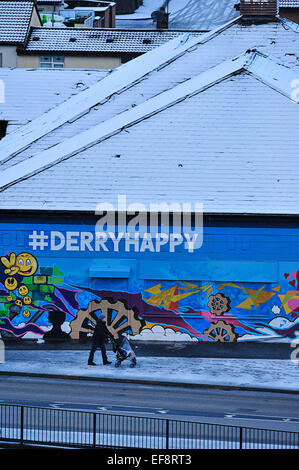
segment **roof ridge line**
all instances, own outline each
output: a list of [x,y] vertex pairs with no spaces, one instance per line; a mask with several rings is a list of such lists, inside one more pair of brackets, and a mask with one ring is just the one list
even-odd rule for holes
[[129,127],[171,106],[218,83],[226,78],[244,70],[249,54],[256,54],[245,52],[239,56],[225,61],[193,78],[182,83],[173,88],[162,93],[154,97],[135,107],[125,111],[89,129],[39,153],[28,159],[8,168],[1,173],[1,181],[0,192],[24,179],[29,178],[75,155],[79,152],[88,148],[120,132],[125,128]]
[[[202,38],[193,36],[191,31],[171,40],[165,44],[159,47],[161,54],[156,54],[157,48],[142,55],[114,70],[109,75],[87,89],[63,102],[57,107],[53,108],[14,132],[3,138],[0,143],[0,165],[9,160],[48,133],[56,129],[70,120],[74,120],[84,112],[88,112],[90,108],[107,99],[116,93],[120,93],[133,84],[140,80],[149,73],[178,58],[188,50],[191,46],[205,42],[235,23],[235,19],[214,30],[204,34]],[[67,118],[62,118],[63,113],[61,113],[61,118],[57,120],[57,111],[69,107]],[[127,71],[130,67],[135,77],[129,79]],[[75,114],[76,106],[81,103],[82,108],[79,113]],[[102,95],[95,98],[95,91],[97,87]],[[108,84],[106,90],[102,91],[106,81]],[[137,67],[141,62],[142,70]],[[149,60],[152,56],[154,61]]]
[[[0,157],[0,165],[28,147],[35,141],[69,121],[74,120],[82,114],[88,112],[90,108],[109,98],[116,93],[120,93],[133,83],[134,83],[169,60],[169,53],[166,57],[162,56],[163,60],[156,60],[153,65],[150,60],[146,61],[143,60],[145,67],[140,71],[136,63],[136,59],[140,62],[144,55],[137,58],[112,71],[112,73],[87,89],[76,95],[70,98],[56,107],[51,109],[26,125],[5,137],[0,141],[0,152],[3,156]],[[170,52],[176,52],[176,48],[179,47],[181,39],[186,35],[182,35],[161,46],[168,51],[170,42],[173,47]],[[132,68],[135,77],[126,73],[128,68]],[[60,119],[57,119],[57,114],[61,109]],[[99,90],[98,96],[95,96],[97,87]],[[155,50],[150,51],[146,54],[152,54]],[[80,112],[77,111],[81,104]],[[140,72],[136,74],[136,68]],[[105,90],[105,82],[108,83]],[[153,57],[156,59],[157,54]],[[132,62],[135,62],[133,67]]]
[[[296,71],[286,66],[274,57],[254,49],[251,52],[255,54],[254,58],[248,61],[245,68],[248,74],[249,74],[266,85],[272,88],[286,97],[295,103],[299,105],[299,93],[296,92],[295,88],[298,88],[298,76]],[[266,73],[263,66],[266,62],[260,63],[266,60],[271,62],[271,73]]]

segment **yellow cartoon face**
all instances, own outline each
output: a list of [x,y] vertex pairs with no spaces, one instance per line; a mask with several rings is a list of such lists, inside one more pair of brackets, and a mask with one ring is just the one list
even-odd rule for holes
[[22,301],[19,299],[18,298],[15,302],[16,305],[20,307],[22,306]]
[[18,268],[18,273],[22,275],[23,276],[30,276],[34,274],[37,270],[38,266],[37,261],[35,257],[29,253],[19,253],[21,254],[17,255],[15,264]]
[[18,291],[20,295],[24,296],[28,294],[28,290],[29,291],[27,286],[23,285],[21,285],[20,287],[19,285]]
[[25,311],[24,309],[23,316],[25,317],[29,317],[30,315],[30,311],[26,309]]
[[7,277],[4,282],[4,284],[7,290],[11,291],[17,288],[18,283],[16,279],[12,277]]
[[26,296],[23,298],[24,304],[28,305],[30,304],[32,300],[30,296]]

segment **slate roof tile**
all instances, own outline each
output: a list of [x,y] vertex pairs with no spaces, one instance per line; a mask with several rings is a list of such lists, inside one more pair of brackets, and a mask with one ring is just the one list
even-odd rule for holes
[[29,38],[24,50],[25,53],[39,52],[58,53],[62,52],[71,54],[80,53],[130,53],[139,54],[147,52],[182,34],[182,32],[170,31],[137,31],[129,30],[74,28],[57,28],[35,27],[31,29]]
[[5,102],[0,104],[0,120],[4,120],[8,121],[7,134],[24,125],[75,95],[95,84],[107,75],[110,71],[102,69],[93,70],[71,69],[36,69],[14,68],[0,68],[0,78],[5,85]]
[[28,31],[34,6],[34,1],[28,0],[21,1],[15,0],[11,1],[7,0],[2,0],[0,3],[0,43],[4,44],[6,43],[23,44],[27,36]]

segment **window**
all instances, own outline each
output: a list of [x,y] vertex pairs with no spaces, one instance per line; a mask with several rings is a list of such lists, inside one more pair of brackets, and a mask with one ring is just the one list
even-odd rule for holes
[[40,59],[40,67],[43,68],[64,68],[64,57],[62,56],[41,56]]

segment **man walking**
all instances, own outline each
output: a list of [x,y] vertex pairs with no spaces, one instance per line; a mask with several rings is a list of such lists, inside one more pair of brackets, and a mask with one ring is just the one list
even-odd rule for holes
[[108,330],[105,323],[105,315],[101,313],[96,323],[95,329],[93,334],[91,351],[90,352],[88,361],[88,365],[97,365],[94,362],[94,356],[95,352],[98,347],[101,349],[103,365],[111,364],[107,357],[105,343],[107,338],[112,336]]

